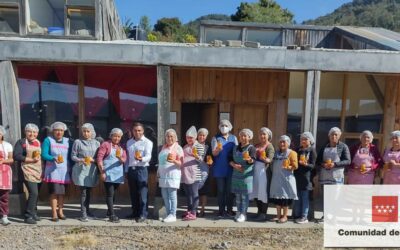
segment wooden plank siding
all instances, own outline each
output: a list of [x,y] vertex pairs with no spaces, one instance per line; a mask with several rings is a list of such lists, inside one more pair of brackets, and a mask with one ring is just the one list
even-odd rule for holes
[[[289,83],[289,72],[259,71],[219,69],[179,68],[172,68],[172,80],[171,87],[172,91],[171,102],[171,111],[177,112],[177,124],[172,126],[177,132],[180,138],[181,109],[182,103],[219,103],[219,112],[230,112],[232,123],[234,123],[235,105],[264,105],[267,113],[268,120],[267,124],[263,123],[263,126],[269,126],[276,135],[280,135],[286,133],[288,95]],[[218,131],[210,131],[211,135]]]

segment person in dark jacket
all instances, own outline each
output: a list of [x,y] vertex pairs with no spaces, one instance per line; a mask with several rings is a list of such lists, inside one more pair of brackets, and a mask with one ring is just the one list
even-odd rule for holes
[[296,223],[301,224],[308,223],[309,201],[309,194],[312,189],[311,172],[315,166],[317,154],[314,146],[315,142],[313,135],[309,132],[304,132],[300,137],[300,146],[297,151],[298,155],[298,163],[299,167],[294,172],[296,180],[297,192],[299,199],[294,202],[293,212],[293,216],[296,220],[295,221]]
[[[345,167],[351,164],[351,160],[350,153],[348,146],[344,143],[339,141],[341,135],[341,131],[338,127],[334,127],[330,129],[328,135],[329,139],[329,143],[319,151],[316,163],[316,165],[318,168],[319,178],[319,182],[322,186],[321,185],[322,195],[323,193],[323,185],[344,185],[344,171]],[[319,221],[319,222],[323,222],[323,216]]]

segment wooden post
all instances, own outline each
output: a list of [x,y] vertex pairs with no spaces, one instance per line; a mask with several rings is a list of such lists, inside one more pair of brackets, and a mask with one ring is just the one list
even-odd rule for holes
[[169,128],[170,104],[170,66],[163,66],[159,65],[157,68],[157,97],[158,103],[157,101],[158,111],[158,128],[157,132],[158,136],[158,146],[162,146],[164,141],[164,135],[165,131]]
[[341,110],[340,129],[343,131],[345,131],[345,127],[346,111],[347,104],[348,86],[348,75],[346,74],[344,74],[343,88],[342,91],[342,103]]
[[84,71],[84,66],[80,65],[78,67],[78,123],[79,129],[85,122],[85,94]]
[[103,0],[95,0],[95,34],[96,40],[103,40],[103,32],[102,25],[103,27],[102,16],[102,5],[101,1]]
[[303,109],[302,127],[302,131],[308,131],[314,135],[315,141],[316,139],[317,126],[318,116],[319,101],[320,87],[321,71],[307,71],[306,77],[305,94],[305,99]]

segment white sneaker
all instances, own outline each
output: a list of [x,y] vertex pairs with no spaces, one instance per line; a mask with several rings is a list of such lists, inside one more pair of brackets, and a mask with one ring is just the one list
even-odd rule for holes
[[237,213],[234,218],[234,221],[237,221],[241,214],[239,213]]
[[12,222],[9,221],[7,216],[3,216],[3,218],[1,220],[1,224],[5,226],[10,224]]
[[246,216],[244,214],[240,214],[236,221],[237,222],[241,223],[246,221]]
[[163,221],[163,222],[167,223],[176,222],[176,216],[170,214],[170,215],[167,216]]

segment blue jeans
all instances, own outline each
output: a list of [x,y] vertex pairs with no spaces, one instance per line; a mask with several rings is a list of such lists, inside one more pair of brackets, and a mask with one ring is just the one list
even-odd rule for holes
[[196,214],[199,202],[199,194],[198,192],[199,188],[199,184],[200,183],[196,182],[192,184],[183,184],[186,195],[187,207],[187,211],[189,211],[193,214]]
[[166,210],[167,215],[171,215],[176,216],[177,204],[177,189],[175,188],[161,188],[162,195],[164,202],[164,203]]
[[247,194],[236,194],[236,203],[237,209],[240,214],[242,214],[246,215],[247,213],[248,208],[249,204],[249,195]]
[[231,192],[231,176],[227,176],[229,177],[216,177],[217,185],[217,193],[218,199],[219,213],[221,214],[225,212],[225,206],[227,209],[226,211],[232,211],[233,209],[233,200],[234,198],[232,193]]
[[308,217],[309,207],[309,191],[307,190],[299,190],[297,194],[298,194],[298,200],[296,200],[294,201],[293,212],[293,216],[296,218],[301,217],[306,218]]

